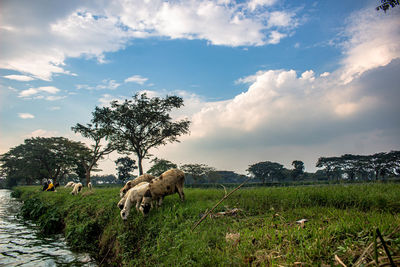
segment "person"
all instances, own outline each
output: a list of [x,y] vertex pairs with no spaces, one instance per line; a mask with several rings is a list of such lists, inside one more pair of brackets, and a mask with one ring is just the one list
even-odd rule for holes
[[48,187],[48,180],[47,179],[43,179],[42,184],[43,182],[43,187],[42,191],[46,191],[46,190]]
[[53,182],[50,180],[48,182],[48,186],[46,190],[44,191],[54,191],[55,189]]
[[55,187],[52,180],[50,179],[48,179],[44,184],[43,191],[55,191]]

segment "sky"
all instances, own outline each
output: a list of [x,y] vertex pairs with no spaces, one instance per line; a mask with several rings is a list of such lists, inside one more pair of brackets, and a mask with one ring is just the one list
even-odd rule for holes
[[[244,174],[249,165],[263,161],[278,162],[291,170],[294,159],[304,161],[306,171],[314,172],[318,158],[348,154],[370,154],[400,149],[400,7],[385,12],[375,10],[379,0],[300,1],[270,0],[232,1],[228,0],[202,1],[194,0],[178,1],[138,0],[88,1],[0,0],[0,154],[24,142],[25,138],[60,136],[90,144],[90,141],[71,131],[72,125],[89,123],[95,106],[108,106],[110,101],[129,99],[136,93],[146,92],[150,96],[178,95],[184,99],[184,107],[172,113],[174,119],[188,118],[191,122],[190,134],[178,138],[181,142],[159,147],[150,151],[153,157],[163,158],[178,164],[203,163],[221,170],[229,170]],[[121,156],[114,152],[98,163],[102,174],[116,174],[114,160]],[[145,170],[150,167],[150,158],[144,164]]]

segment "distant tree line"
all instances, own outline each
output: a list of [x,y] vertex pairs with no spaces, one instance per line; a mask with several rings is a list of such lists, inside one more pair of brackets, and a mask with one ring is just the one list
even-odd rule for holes
[[[83,181],[86,177],[86,172],[83,166],[84,153],[88,153],[88,149],[80,143],[63,138],[33,138],[25,140],[24,144],[12,149],[0,157],[3,185],[12,186],[19,184],[30,184],[39,183],[41,178],[51,177],[61,182],[70,181]],[[268,161],[260,162],[250,165],[247,170],[249,175],[253,177],[252,182],[261,183],[275,183],[301,181],[369,181],[385,180],[390,177],[400,177],[400,151],[392,151],[387,153],[383,152],[370,155],[356,155],[346,154],[339,157],[322,157],[318,159],[316,167],[321,169],[314,173],[306,172],[302,161],[296,159],[292,163],[293,169],[286,169],[282,164]],[[218,170],[205,164],[188,164],[178,165],[166,159],[153,158],[151,167],[146,172],[158,177],[163,172],[172,168],[179,168],[186,173],[186,184],[202,185],[219,183],[223,184],[243,182],[248,176],[225,170]],[[136,177],[132,172],[137,168],[135,160],[128,157],[121,157],[115,161],[116,165],[117,175],[94,175],[91,179],[92,183],[98,185],[121,184]]]
[[264,183],[269,182],[298,181],[302,180],[315,181],[319,180],[338,181],[342,180],[353,181],[361,181],[384,180],[390,177],[400,177],[400,151],[392,151],[387,153],[384,152],[371,155],[356,155],[346,154],[339,157],[322,157],[318,159],[316,167],[321,169],[313,173],[304,172],[304,162],[297,160],[292,162],[293,169],[287,169],[282,165],[278,163],[268,161],[251,164],[247,170],[254,178]]
[[357,180],[383,180],[388,177],[399,177],[400,173],[400,151],[392,151],[388,153],[378,153],[371,155],[354,155],[348,154],[338,157],[320,157],[315,167],[322,168],[325,173],[328,180],[334,180],[347,179],[352,181]]

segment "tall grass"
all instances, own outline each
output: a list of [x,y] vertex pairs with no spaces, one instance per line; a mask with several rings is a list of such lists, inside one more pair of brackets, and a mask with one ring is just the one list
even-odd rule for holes
[[[196,265],[203,266],[233,265],[237,266],[252,265],[291,265],[297,262],[311,265],[334,264],[334,256],[338,255],[345,262],[350,265],[356,261],[368,244],[372,242],[374,229],[378,227],[385,236],[391,233],[400,225],[400,184],[366,184],[368,185],[283,187],[277,188],[245,188],[238,191],[220,205],[215,212],[238,208],[242,211],[235,216],[226,216],[207,218],[192,233],[191,228],[207,209],[211,208],[226,193],[221,189],[185,189],[186,201],[181,203],[177,195],[166,197],[161,208],[152,210],[146,219],[134,211],[125,223],[121,220],[117,205],[119,188],[97,188],[92,192],[84,191],[82,195],[74,196],[70,195],[68,190],[62,188],[55,192],[41,192],[39,187],[21,187],[16,189],[25,203],[22,214],[26,217],[38,221],[44,232],[63,231],[70,246],[74,249],[88,251],[101,263],[107,265],[147,266],[151,265],[170,266]],[[388,241],[393,254],[400,255],[400,233],[395,233]],[[226,233],[240,234],[240,238],[235,242],[226,241]],[[302,226],[295,222],[303,218],[309,221]]]

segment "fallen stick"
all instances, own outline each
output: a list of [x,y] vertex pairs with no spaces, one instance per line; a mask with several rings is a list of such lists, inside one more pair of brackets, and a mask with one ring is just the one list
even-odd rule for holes
[[193,231],[208,215],[220,204],[233,193],[236,191],[246,183],[247,181],[251,179],[251,177],[249,177],[241,184],[233,190],[228,194],[223,197],[214,207],[204,214],[200,220],[192,227],[191,231]]
[[[370,253],[370,249],[374,246],[374,241],[367,246],[367,247],[362,254],[354,264],[353,266],[359,266],[364,259],[364,257],[365,255]],[[387,238],[391,238],[394,234],[400,231],[400,226],[398,226],[394,231],[387,236]],[[378,242],[377,242],[375,246],[379,245]],[[374,236],[376,233],[376,231],[374,231]],[[375,239],[376,241],[376,238]]]
[[377,234],[380,239],[386,253],[392,267],[395,267],[394,261],[393,260],[388,249],[385,241],[380,232],[378,228],[377,227],[376,232]]
[[335,255],[335,259],[338,263],[344,267],[347,267],[337,255]]

